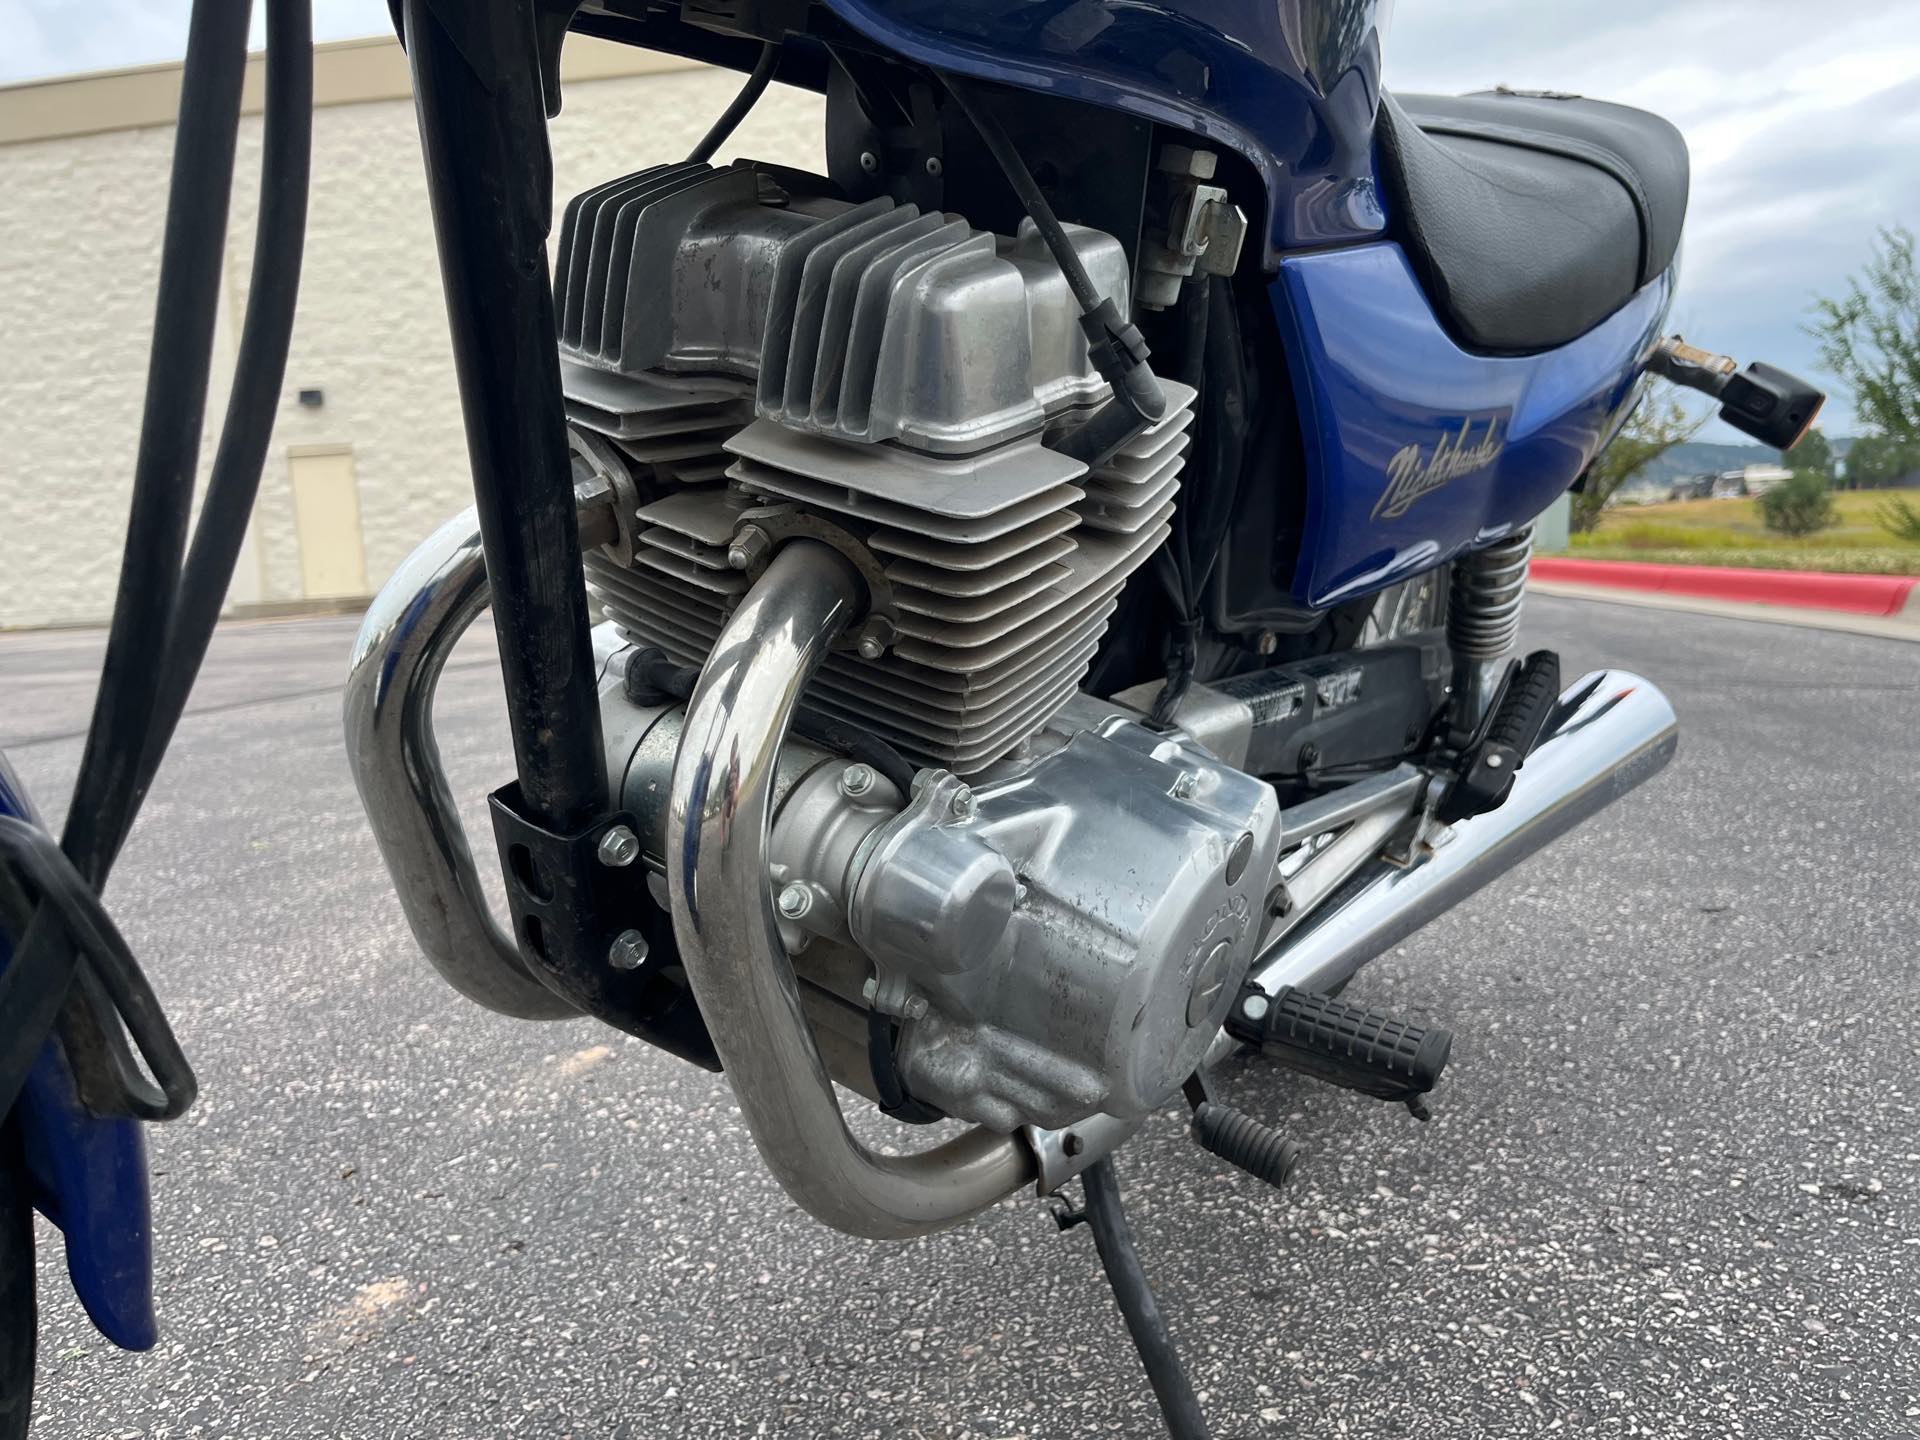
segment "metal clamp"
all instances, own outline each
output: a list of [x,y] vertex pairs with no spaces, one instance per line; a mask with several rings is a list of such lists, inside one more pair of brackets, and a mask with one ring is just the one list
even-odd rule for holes
[[667,873],[675,932],[685,968],[750,1131],[770,1170],[796,1202],[818,1219],[845,1232],[876,1239],[905,1238],[947,1228],[985,1208],[1036,1176],[1034,1157],[1023,1141],[979,1128],[930,1150],[906,1156],[878,1155],[850,1134],[802,1004],[798,982],[780,939],[768,875],[768,831],[776,761],[802,691],[861,607],[860,587],[854,568],[824,543],[798,538],[780,548],[721,633],[692,696],[672,777],[667,846]]

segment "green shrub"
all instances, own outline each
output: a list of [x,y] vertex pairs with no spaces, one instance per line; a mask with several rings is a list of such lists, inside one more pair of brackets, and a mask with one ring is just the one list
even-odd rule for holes
[[1796,470],[1791,477],[1763,493],[1757,500],[1764,523],[1769,530],[1792,537],[1804,537],[1833,526],[1839,519],[1839,512],[1831,497],[1828,478],[1816,471]]
[[1877,507],[1876,514],[1880,527],[1899,539],[1920,543],[1920,510],[1903,497],[1891,497]]

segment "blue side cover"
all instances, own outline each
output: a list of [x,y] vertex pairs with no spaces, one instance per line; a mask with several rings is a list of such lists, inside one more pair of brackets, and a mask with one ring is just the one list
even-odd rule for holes
[[1308,499],[1294,597],[1313,606],[1331,605],[1385,587],[1529,523],[1574,482],[1615,428],[1634,390],[1642,356],[1659,331],[1672,298],[1671,271],[1643,289],[1611,318],[1565,346],[1535,356],[1484,356],[1462,350],[1446,334],[1398,245],[1379,243],[1286,258],[1270,291],[1296,392],[1305,447]]
[[[70,1066],[57,1039],[51,1039],[40,1056],[12,1113],[20,1127],[36,1208],[64,1232],[69,1278],[89,1317],[108,1340],[126,1349],[149,1350],[158,1338],[152,1299],[151,1230],[147,1162],[141,1125],[127,1118],[98,1118],[83,1108]],[[0,812],[40,824],[22,784],[0,753]],[[0,970],[11,959],[10,947],[0,935]]]

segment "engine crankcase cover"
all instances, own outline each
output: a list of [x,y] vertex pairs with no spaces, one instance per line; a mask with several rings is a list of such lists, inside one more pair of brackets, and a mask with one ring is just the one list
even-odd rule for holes
[[1201,1061],[1251,962],[1280,838],[1279,806],[1271,787],[1185,741],[1112,718],[1010,777],[970,789],[948,774],[925,775],[910,806],[878,833],[856,887],[850,916],[854,938],[895,986],[903,981],[928,1002],[904,1027],[899,1063],[911,1092],[947,1111],[1005,1131],[1027,1122],[1057,1129],[1099,1111],[1120,1117],[1141,1115],[1162,1104]]

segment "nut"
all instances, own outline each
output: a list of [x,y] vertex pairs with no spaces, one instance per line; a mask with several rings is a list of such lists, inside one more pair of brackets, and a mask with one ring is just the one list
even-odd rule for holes
[[614,868],[623,868],[632,864],[640,855],[640,842],[634,831],[625,824],[617,824],[610,827],[602,836],[597,847],[597,855],[601,864]]
[[796,881],[787,885],[781,890],[777,902],[780,916],[796,921],[806,915],[812,907],[812,895],[808,887]]
[[648,959],[650,947],[645,937],[638,929],[629,929],[620,933],[611,945],[608,959],[613,968],[625,971],[637,969]]
[[745,572],[766,558],[772,547],[771,540],[766,531],[757,526],[747,525],[735,534],[727,552],[728,567]]

